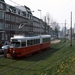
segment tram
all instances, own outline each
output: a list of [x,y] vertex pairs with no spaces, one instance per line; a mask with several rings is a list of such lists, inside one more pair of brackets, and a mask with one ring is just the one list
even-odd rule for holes
[[50,44],[50,40],[51,36],[49,35],[40,35],[36,36],[29,37],[19,36],[15,36],[10,38],[10,44],[8,52],[10,53],[12,57],[21,57],[29,55],[42,50],[49,48],[51,43]]

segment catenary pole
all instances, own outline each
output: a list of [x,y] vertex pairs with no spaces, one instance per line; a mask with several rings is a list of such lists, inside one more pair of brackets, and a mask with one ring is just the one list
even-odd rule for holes
[[65,21],[65,35],[64,42],[66,42],[66,18]]
[[71,12],[71,22],[70,33],[70,47],[72,47],[72,10]]

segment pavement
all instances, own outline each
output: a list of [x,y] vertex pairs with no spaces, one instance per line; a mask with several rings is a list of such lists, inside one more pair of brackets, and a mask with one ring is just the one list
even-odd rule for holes
[[54,40],[53,41],[52,39],[51,44],[58,43],[61,41],[57,39]]

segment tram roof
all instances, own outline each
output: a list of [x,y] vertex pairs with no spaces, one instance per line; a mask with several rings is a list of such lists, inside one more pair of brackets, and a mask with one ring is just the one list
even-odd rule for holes
[[28,39],[26,40],[33,39],[39,39],[41,37],[39,36],[34,36],[32,37],[31,35],[31,37],[19,36],[13,36],[15,37],[11,37],[11,39],[16,39],[21,40]]
[[51,37],[51,35],[40,35],[40,37],[44,38],[49,37]]
[[38,39],[43,38],[50,37],[50,35],[40,35],[36,36],[32,36],[28,37],[22,36],[17,36],[11,37],[11,39],[15,39],[22,40],[26,39],[27,40],[34,39]]

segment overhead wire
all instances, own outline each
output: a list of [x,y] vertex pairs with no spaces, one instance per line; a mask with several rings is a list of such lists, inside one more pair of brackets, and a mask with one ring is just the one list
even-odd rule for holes
[[[61,9],[61,10],[65,8],[72,0],[69,0]],[[66,27],[68,27],[68,25],[70,24],[66,23]],[[65,23],[58,23],[61,24],[65,25]]]
[[65,7],[73,0],[69,0],[69,2],[63,7]]
[[17,5],[23,6],[22,5],[15,2],[11,0],[8,0],[11,2]]

